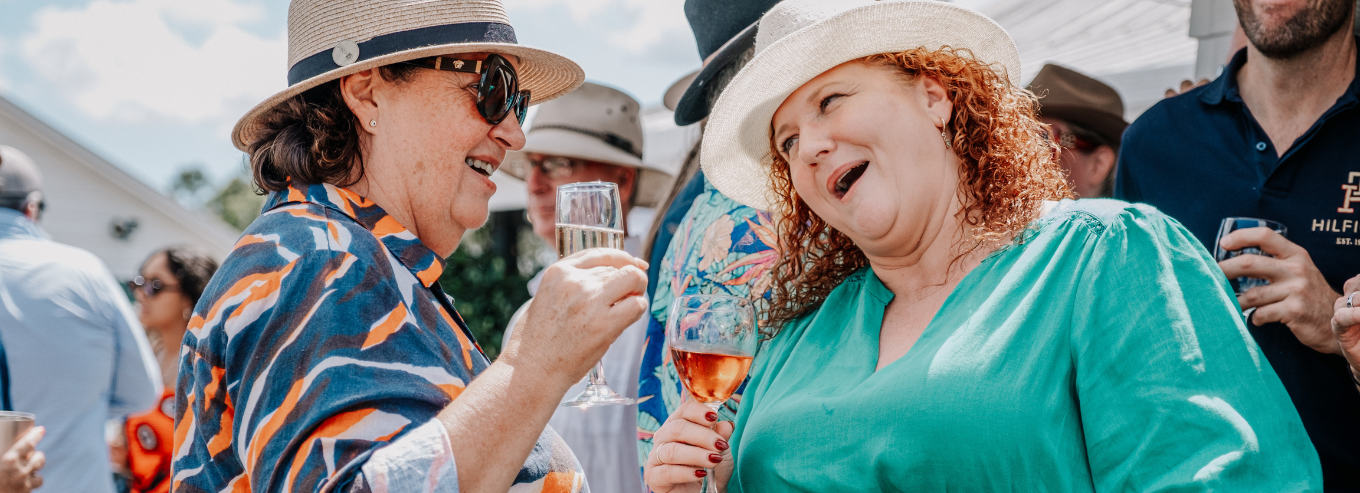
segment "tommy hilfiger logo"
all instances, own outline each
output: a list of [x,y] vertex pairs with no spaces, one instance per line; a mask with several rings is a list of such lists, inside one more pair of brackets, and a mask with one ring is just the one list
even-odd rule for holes
[[1360,177],[1360,172],[1349,172],[1348,177],[1347,184],[1340,185],[1345,193],[1342,207],[1338,208],[1336,212],[1343,213],[1353,213],[1356,211],[1351,207],[1353,202],[1360,202],[1360,184],[1356,184],[1357,177]]

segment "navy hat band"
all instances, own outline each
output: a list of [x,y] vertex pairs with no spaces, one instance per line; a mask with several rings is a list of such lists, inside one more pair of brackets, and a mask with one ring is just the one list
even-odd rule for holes
[[[462,43],[501,43],[518,44],[513,27],[504,23],[486,22],[471,22],[427,27],[378,36],[358,44],[358,57],[347,65],[396,53],[431,46]],[[288,82],[290,86],[342,67],[335,60],[334,49],[329,49],[305,58],[292,66],[288,73]]]

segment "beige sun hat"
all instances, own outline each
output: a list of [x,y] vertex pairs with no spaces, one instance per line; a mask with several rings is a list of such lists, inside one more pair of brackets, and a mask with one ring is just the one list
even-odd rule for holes
[[525,180],[530,170],[526,154],[533,153],[566,157],[639,169],[634,204],[640,207],[652,207],[663,199],[672,181],[671,173],[643,160],[643,131],[641,123],[641,108],[636,99],[617,89],[598,84],[587,82],[571,93],[539,107],[526,134],[526,145],[521,151],[507,153],[506,165],[499,169],[520,180]]
[[485,52],[517,57],[520,88],[531,91],[532,104],[548,101],[571,91],[584,81],[584,73],[578,65],[565,57],[543,50],[517,44],[516,35],[500,0],[293,0],[289,8],[288,28],[289,48],[288,88],[270,97],[247,112],[232,130],[232,143],[244,152],[258,131],[258,118],[279,103],[319,85],[360,71],[404,61],[440,55]]
[[775,201],[767,178],[771,161],[769,154],[770,125],[775,112],[785,99],[806,82],[845,62],[880,53],[895,53],[922,47],[934,50],[945,46],[970,50],[977,59],[991,64],[1001,76],[1016,85],[1021,76],[1019,53],[1010,36],[996,22],[968,8],[933,0],[785,0],[765,14],[758,25],[754,58],[736,75],[716,102],[704,133],[700,160],[707,179],[722,193],[739,202],[758,209],[770,210]]

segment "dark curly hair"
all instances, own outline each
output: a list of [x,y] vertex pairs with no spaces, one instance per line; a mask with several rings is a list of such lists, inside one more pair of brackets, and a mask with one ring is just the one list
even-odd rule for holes
[[[944,85],[954,109],[949,125],[953,151],[962,160],[958,194],[963,207],[958,218],[972,228],[973,236],[954,262],[983,247],[1014,241],[1039,214],[1044,201],[1071,197],[1071,192],[1056,157],[1058,148],[1046,136],[1046,127],[1036,118],[1037,101],[1033,94],[1010,83],[993,68],[975,58],[969,50],[946,47],[936,50],[918,48],[898,53],[870,55],[857,61],[867,65],[895,70],[910,84],[926,76]],[[853,273],[869,264],[865,255],[845,234],[834,229],[807,206],[794,189],[787,160],[780,156],[771,127],[772,187],[780,199],[774,206],[782,252],[773,270],[773,294],[764,325],[772,332],[792,320],[819,307],[832,290]]]
[[165,254],[168,269],[179,285],[179,291],[188,298],[192,305],[196,305],[201,297],[206,286],[218,268],[218,263],[204,251],[195,247],[184,245],[177,245],[155,252],[144,262],[143,266],[158,254]]
[[[256,187],[263,192],[286,190],[291,178],[305,183],[328,183],[343,187],[352,185],[361,179],[363,171],[359,131],[361,123],[343,100],[339,79],[313,88],[280,103],[259,118],[261,128],[253,142],[247,143],[247,150]],[[401,83],[410,82],[418,66],[397,64],[380,67],[379,73],[385,80]]]

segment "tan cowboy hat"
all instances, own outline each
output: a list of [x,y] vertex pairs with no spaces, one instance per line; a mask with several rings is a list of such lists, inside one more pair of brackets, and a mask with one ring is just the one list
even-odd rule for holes
[[791,93],[808,81],[845,62],[880,53],[896,53],[917,48],[938,49],[945,46],[970,50],[977,59],[991,64],[1000,75],[1016,85],[1021,73],[1018,51],[1010,36],[992,20],[965,7],[933,0],[786,0],[773,7],[759,22],[753,59],[735,76],[714,105],[703,139],[700,161],[707,178],[719,191],[742,204],[768,211],[775,201],[768,183],[771,120],[777,109]]
[[571,91],[584,81],[584,73],[578,65],[564,57],[547,51],[517,44],[515,32],[500,0],[293,0],[288,11],[289,54],[288,88],[263,101],[244,115],[232,131],[233,144],[244,152],[258,131],[257,118],[279,103],[319,85],[360,71],[404,61],[434,56],[461,53],[487,52],[516,57],[519,63],[517,71],[521,88],[530,90],[533,105],[553,99]]
[[1070,121],[1089,128],[1117,146],[1128,123],[1123,119],[1124,107],[1122,99],[1115,89],[1095,79],[1070,69],[1047,63],[1030,83],[1030,90],[1039,96],[1040,115]]
[[587,82],[571,93],[539,107],[526,134],[526,145],[521,151],[509,153],[503,170],[509,175],[522,180],[527,178],[530,168],[527,164],[527,154],[532,153],[566,157],[639,169],[633,203],[640,207],[652,207],[664,197],[672,180],[671,173],[643,160],[643,135],[640,104],[631,96],[614,88]]

